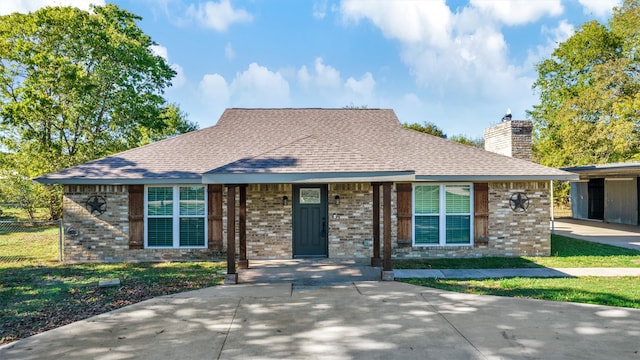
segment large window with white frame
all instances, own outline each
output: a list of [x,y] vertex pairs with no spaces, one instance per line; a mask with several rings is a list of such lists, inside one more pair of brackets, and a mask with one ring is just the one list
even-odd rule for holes
[[471,245],[473,236],[472,207],[473,201],[472,184],[414,184],[413,199],[413,242],[415,246],[446,245]]
[[173,186],[146,186],[145,191],[145,247],[152,248],[202,248],[206,247],[207,224],[206,219],[207,210],[205,186],[197,185],[184,186],[180,185]]

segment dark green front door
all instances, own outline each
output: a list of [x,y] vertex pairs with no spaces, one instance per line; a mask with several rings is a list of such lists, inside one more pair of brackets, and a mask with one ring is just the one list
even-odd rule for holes
[[326,257],[328,253],[328,220],[327,193],[327,185],[293,185],[293,257]]

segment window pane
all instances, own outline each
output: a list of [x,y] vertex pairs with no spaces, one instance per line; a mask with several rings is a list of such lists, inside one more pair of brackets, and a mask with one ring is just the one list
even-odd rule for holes
[[169,247],[173,246],[173,222],[172,218],[148,218],[148,247]]
[[415,214],[439,214],[439,194],[440,186],[436,185],[437,186],[415,186]]
[[447,215],[446,218],[446,244],[470,244],[470,215]]
[[300,196],[299,203],[302,204],[320,204],[321,202],[321,190],[318,188],[303,188],[301,189],[300,190]]
[[171,216],[173,212],[173,187],[148,187],[148,215],[153,216]]
[[180,218],[180,246],[204,246],[204,218]]
[[204,187],[200,186],[193,187],[180,187],[180,216],[205,216],[205,198]]
[[446,188],[446,213],[470,213],[470,185],[449,185],[444,188]]
[[435,244],[439,243],[439,216],[415,216],[415,244]]

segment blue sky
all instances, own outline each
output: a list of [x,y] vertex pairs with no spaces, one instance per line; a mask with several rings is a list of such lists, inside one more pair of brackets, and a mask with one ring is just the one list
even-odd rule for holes
[[401,122],[433,122],[450,135],[462,134],[474,138],[482,136],[483,129],[499,122],[507,108],[511,108],[514,119],[523,119],[538,99],[531,87],[536,78],[535,64],[550,55],[557,43],[566,40],[584,21],[595,20],[605,23],[620,0],[427,0],[421,1],[289,0],[205,1],[165,0],[1,0],[0,14],[32,11],[47,5],[69,5],[85,8],[90,4],[114,3],[142,17],[139,26],[158,44],[152,50],[167,59],[178,74],[165,94],[169,101],[177,103],[201,128],[213,125],[226,107],[328,107],[339,108],[350,105],[394,109]]

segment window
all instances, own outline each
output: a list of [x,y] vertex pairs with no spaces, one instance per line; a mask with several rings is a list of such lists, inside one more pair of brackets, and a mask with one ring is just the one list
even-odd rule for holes
[[145,216],[146,226],[145,239],[146,247],[153,248],[206,247],[206,224],[205,217],[207,212],[206,205],[206,192],[204,186],[150,186],[146,188],[145,201]]
[[421,185],[415,184],[413,194],[413,235],[414,245],[470,245],[473,233],[471,217],[472,200],[471,184],[453,184]]

